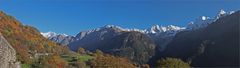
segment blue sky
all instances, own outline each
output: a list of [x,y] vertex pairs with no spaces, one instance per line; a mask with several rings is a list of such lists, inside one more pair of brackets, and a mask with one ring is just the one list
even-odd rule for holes
[[236,10],[240,10],[240,0],[182,0],[13,0],[0,0],[0,9],[6,13],[15,17],[24,24],[29,25],[36,27],[43,32],[51,31],[59,33],[64,33],[72,35],[76,35],[79,31],[88,30],[110,24],[111,25],[117,25],[126,28],[140,28],[138,29],[150,28],[151,26],[156,24],[165,26],[168,25],[172,25],[185,26],[189,22],[193,20],[198,17],[203,15],[212,17],[215,16],[220,9],[223,9],[227,11]]

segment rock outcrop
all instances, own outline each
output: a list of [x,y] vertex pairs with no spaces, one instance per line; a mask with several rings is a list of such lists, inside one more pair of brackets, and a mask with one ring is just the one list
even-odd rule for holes
[[4,37],[0,34],[0,68],[20,68],[20,63],[16,61],[16,52],[14,48],[8,43]]

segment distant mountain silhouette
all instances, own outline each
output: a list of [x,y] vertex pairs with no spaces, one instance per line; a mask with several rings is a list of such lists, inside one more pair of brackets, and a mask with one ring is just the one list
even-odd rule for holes
[[238,11],[230,15],[222,17],[217,20],[205,28],[191,31],[185,31],[178,33],[168,45],[166,51],[163,52],[165,57],[174,57],[183,59],[187,61],[191,61],[192,62],[192,66],[199,67],[238,67],[239,65],[239,45],[240,47],[239,40],[239,33],[240,15],[240,11]]

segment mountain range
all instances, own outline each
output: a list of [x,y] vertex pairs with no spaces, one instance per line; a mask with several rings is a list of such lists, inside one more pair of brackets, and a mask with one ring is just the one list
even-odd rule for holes
[[[213,22],[214,22],[221,17],[228,15],[230,15],[236,11],[225,12],[227,11],[221,10],[220,10],[215,17],[211,18],[206,16],[201,16],[197,18],[193,21],[189,22],[186,26],[187,27],[181,27],[173,25],[165,26],[163,26],[155,25],[150,28],[144,29],[143,30],[134,28],[132,29],[123,28],[119,26],[112,25],[108,25],[98,28],[90,30],[84,31],[79,32],[76,36],[72,36],[65,34],[58,34],[54,32],[50,32],[42,33],[44,32],[40,33],[45,37],[55,42],[59,43],[63,45],[67,45],[75,41],[77,41],[81,40],[87,36],[97,32],[101,31],[103,32],[97,33],[100,35],[94,37],[99,37],[104,38],[106,37],[100,37],[103,36],[99,34],[101,34],[107,33],[112,31],[108,31],[107,29],[111,30],[112,29],[117,29],[119,31],[123,31],[127,32],[136,31],[147,35],[155,41],[158,46],[159,50],[160,51],[161,51],[165,50],[166,46],[177,33],[182,31],[191,30],[195,30],[207,27],[207,26]],[[91,37],[90,39],[92,39]]]
[[[229,62],[229,64],[224,64],[218,63],[214,60],[204,60],[215,63],[204,63],[202,58],[196,58],[200,55],[210,52],[204,49],[209,45],[214,45],[210,43],[218,44],[217,49],[218,46],[225,47],[221,44],[228,45],[228,44],[233,46],[228,48],[236,47],[240,46],[236,41],[240,39],[232,38],[234,36],[238,37],[236,36],[240,35],[233,31],[238,27],[239,23],[239,11],[235,11],[225,12],[224,10],[220,10],[215,17],[211,18],[206,16],[201,16],[187,24],[187,26],[185,27],[173,26],[175,25],[163,26],[155,25],[150,28],[142,30],[134,28],[135,29],[126,29],[118,26],[112,25],[108,25],[98,28],[86,31],[81,31],[75,36],[71,36],[63,34],[59,34],[52,32],[44,33],[40,33],[45,37],[51,40],[60,44],[68,46],[71,50],[76,51],[81,47],[91,51],[98,49],[102,50],[104,52],[118,56],[126,57],[134,62],[138,64],[143,64],[149,62],[156,57],[158,58],[169,57],[177,57],[182,59],[188,62],[193,64],[193,66],[227,66],[231,64],[234,66],[237,66],[239,62],[232,60],[237,59],[235,55],[238,49],[234,49],[228,53],[235,53],[233,54],[228,54],[233,57],[222,57],[220,58]],[[222,43],[226,40],[222,39],[220,43],[220,41],[216,41],[216,37],[220,38],[223,37],[227,38],[233,42],[231,43]],[[219,47],[220,52],[216,55],[222,56],[224,55],[220,53],[225,53],[220,51],[225,51]],[[209,46],[211,54],[211,51],[219,51],[214,49],[214,47]],[[213,59],[213,56],[205,55],[204,58],[209,58],[209,57]],[[204,50],[204,53],[198,52],[200,47],[200,49]],[[232,32],[232,33],[224,35],[227,32]],[[234,34],[229,38],[229,34]],[[236,25],[230,25],[234,23]]]

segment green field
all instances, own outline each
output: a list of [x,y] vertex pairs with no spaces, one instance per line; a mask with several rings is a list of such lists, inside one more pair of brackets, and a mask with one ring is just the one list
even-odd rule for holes
[[76,57],[78,58],[77,59],[85,62],[86,61],[93,59],[95,57],[93,57],[89,55],[80,55]]

